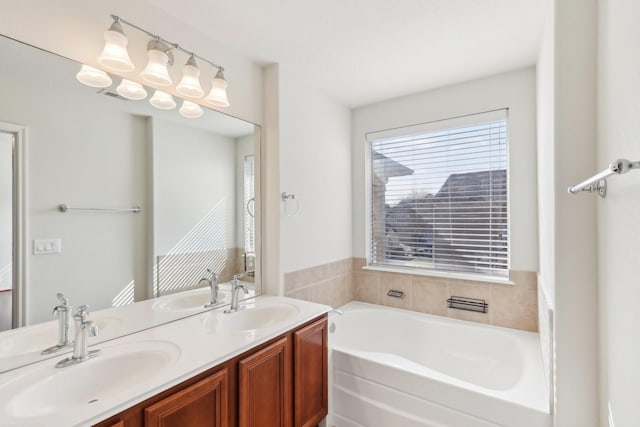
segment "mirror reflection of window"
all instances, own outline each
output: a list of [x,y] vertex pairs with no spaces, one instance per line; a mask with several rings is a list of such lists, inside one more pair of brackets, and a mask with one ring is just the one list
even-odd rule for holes
[[254,184],[255,180],[255,155],[247,155],[244,159],[244,204],[246,208],[244,215],[244,271],[255,271],[255,188]]
[[255,155],[247,155],[244,160],[244,203],[246,207],[244,218],[245,253],[255,253],[255,232],[254,228],[255,206],[254,181],[254,175]]

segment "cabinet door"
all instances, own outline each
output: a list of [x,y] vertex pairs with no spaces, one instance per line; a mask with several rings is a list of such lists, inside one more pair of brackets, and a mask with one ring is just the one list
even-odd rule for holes
[[292,419],[291,364],[291,351],[288,337],[284,337],[254,354],[240,360],[238,369],[239,383],[239,427],[291,427]]
[[228,381],[227,368],[180,391],[144,409],[144,419],[145,427],[182,427],[186,426],[219,427],[227,427],[228,395]]
[[299,330],[294,333],[294,400],[295,404],[294,417],[294,427],[308,427],[317,425],[328,413],[328,369],[327,322],[326,317]]

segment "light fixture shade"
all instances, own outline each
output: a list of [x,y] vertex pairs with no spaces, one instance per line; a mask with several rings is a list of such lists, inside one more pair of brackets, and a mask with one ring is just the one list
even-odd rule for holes
[[107,73],[103,71],[87,65],[83,64],[80,71],[76,75],[77,80],[83,84],[91,87],[102,88],[108,87],[112,84],[112,80]]
[[198,104],[185,100],[184,100],[181,107],[179,111],[182,116],[188,118],[198,118],[202,116],[204,112],[202,108]]
[[117,93],[121,96],[128,99],[133,100],[141,100],[147,98],[147,92],[142,85],[136,82],[125,79],[122,79],[121,83],[116,89]]
[[140,74],[141,78],[152,85],[163,86],[170,86],[172,83],[167,67],[169,59],[168,55],[164,52],[155,48],[150,48],[147,52],[148,58],[148,62],[145,68]]
[[230,104],[227,95],[226,89],[228,84],[225,79],[222,69],[219,69],[212,81],[212,87],[210,92],[204,100],[215,106],[222,107],[229,107]]
[[105,45],[102,52],[99,56],[97,60],[99,64],[110,70],[120,72],[127,72],[132,71],[136,68],[129,57],[127,49],[128,40],[122,29],[120,23],[116,20],[109,29],[104,33]]
[[204,92],[199,81],[200,71],[196,63],[193,54],[183,68],[183,76],[176,88],[177,92],[185,97],[196,98],[203,97]]
[[161,109],[167,110],[174,109],[177,105],[175,101],[171,95],[165,92],[160,91],[156,90],[154,94],[149,101],[154,107]]

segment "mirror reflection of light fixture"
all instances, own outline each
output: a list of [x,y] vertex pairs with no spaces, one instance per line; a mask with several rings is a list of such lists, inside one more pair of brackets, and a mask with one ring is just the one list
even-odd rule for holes
[[203,96],[204,92],[201,86],[199,77],[200,75],[200,71],[196,63],[193,53],[183,68],[183,76],[180,82],[176,87],[176,91],[181,95],[192,98],[198,98]]
[[168,110],[176,108],[177,104],[171,95],[165,92],[159,91],[161,90],[156,90],[152,96],[149,101],[154,107],[161,109]]
[[110,28],[104,33],[105,45],[101,54],[99,55],[97,60],[99,64],[112,71],[125,72],[133,71],[135,67],[133,63],[129,57],[127,49],[128,39],[124,33],[119,18],[113,17],[114,21]]
[[147,92],[142,85],[136,82],[126,79],[122,79],[121,83],[116,89],[117,93],[121,96],[128,99],[133,100],[141,100],[147,98]]
[[103,71],[87,65],[83,64],[80,71],[76,75],[77,80],[86,85],[91,87],[102,88],[108,87],[112,84],[112,80],[107,73]]
[[212,81],[212,87],[210,92],[205,99],[205,101],[215,106],[220,107],[228,107],[230,104],[227,95],[227,91],[226,91],[228,84],[224,76],[222,67],[220,68]]
[[147,82],[153,85],[162,86],[169,86],[173,83],[168,71],[168,67],[172,62],[172,57],[169,56],[170,47],[158,39],[154,39],[149,42],[147,52],[148,62],[144,70],[141,72],[140,77]]
[[182,105],[179,111],[182,116],[188,118],[198,118],[202,116],[204,112],[202,108],[198,104],[185,100],[184,99]]

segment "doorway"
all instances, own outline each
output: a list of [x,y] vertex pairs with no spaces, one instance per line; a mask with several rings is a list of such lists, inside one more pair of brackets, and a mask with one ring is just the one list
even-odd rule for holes
[[13,298],[14,292],[13,288],[14,262],[13,226],[14,212],[13,202],[14,194],[14,158],[15,134],[6,132],[0,131],[0,331],[12,329],[13,307]]

